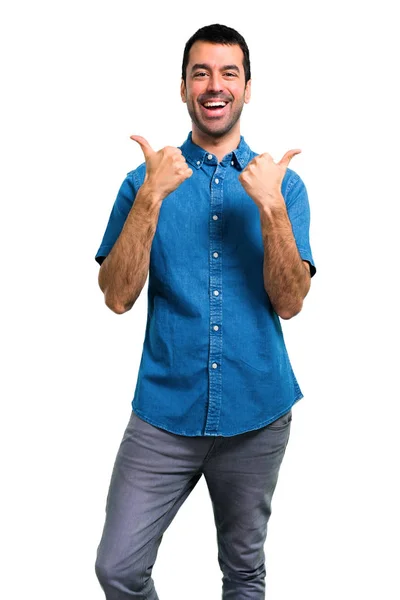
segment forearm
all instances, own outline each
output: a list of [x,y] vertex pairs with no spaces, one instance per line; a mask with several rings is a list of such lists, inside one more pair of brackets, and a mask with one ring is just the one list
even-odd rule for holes
[[142,291],[148,275],[152,242],[156,231],[162,200],[148,189],[144,184],[140,189],[125,222],[122,230],[110,253],[102,263],[99,274],[99,285],[104,294],[106,304],[110,309],[119,314],[129,311]]
[[265,289],[275,310],[280,317],[288,319],[300,312],[304,299],[310,289],[310,274],[308,268],[303,262],[299,254],[294,237],[290,221],[284,204],[270,208],[264,207],[260,209],[261,228],[264,247],[264,256],[263,273]]

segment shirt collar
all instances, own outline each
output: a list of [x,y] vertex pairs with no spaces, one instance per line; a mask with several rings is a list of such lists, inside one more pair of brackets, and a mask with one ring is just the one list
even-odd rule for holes
[[[187,138],[180,148],[187,161],[197,169],[201,168],[204,162],[211,165],[217,165],[218,163],[216,156],[208,152],[194,143],[192,140],[192,132],[190,132]],[[233,165],[236,169],[241,170],[248,164],[250,158],[251,150],[241,135],[238,147],[232,152],[225,156],[221,163],[222,165],[226,165],[230,162],[234,163]]]

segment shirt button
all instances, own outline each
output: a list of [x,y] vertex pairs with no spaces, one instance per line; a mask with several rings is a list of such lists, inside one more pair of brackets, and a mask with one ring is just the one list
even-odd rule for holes
[[219,329],[219,326],[217,325],[216,325],[212,328],[216,331],[220,330]]
[[213,363],[212,366],[212,368],[216,369],[218,367],[217,363]]
[[213,220],[218,220],[218,216],[217,215],[213,215]]
[[219,291],[217,290],[215,290],[214,293],[215,296],[218,296],[219,295]]
[[215,180],[216,185],[217,184],[219,184],[219,180],[217,177]]
[[234,161],[231,161],[231,165],[233,166],[234,165]]
[[213,255],[213,257],[217,258],[219,256],[218,252],[214,252]]
[[210,161],[213,157],[212,154],[208,154],[207,157]]
[[201,161],[197,161],[197,163],[195,164],[200,165],[201,163]]

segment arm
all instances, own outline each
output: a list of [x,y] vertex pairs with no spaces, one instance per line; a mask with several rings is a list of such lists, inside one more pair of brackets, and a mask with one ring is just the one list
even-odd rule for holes
[[121,314],[131,309],[141,292],[147,279],[149,267],[151,246],[156,230],[161,203],[157,196],[146,188],[144,184],[140,189],[129,213],[122,230],[112,249],[101,265],[98,279],[100,287],[104,294],[106,305],[117,314]]
[[281,191],[282,182],[288,165],[292,157],[301,150],[293,150],[286,153],[280,162],[276,164],[270,155],[266,153],[257,156],[248,164],[239,177],[243,187],[259,208],[264,251],[263,274],[265,289],[276,312],[282,319],[289,319],[300,312],[304,299],[308,292],[310,287],[311,274],[308,262],[302,260],[298,250],[291,223]]
[[311,281],[309,264],[300,257],[293,234],[291,225],[282,196],[277,207],[272,209],[265,207],[260,208],[260,215],[263,241],[264,245],[264,258],[263,269],[264,285],[274,309],[281,318],[289,319],[299,313],[302,307],[303,301],[309,290]]
[[155,152],[144,137],[136,136],[130,137],[139,144],[144,154],[146,165],[146,174],[145,179],[127,216],[123,227],[115,243],[100,268],[98,281],[100,287],[104,294],[106,305],[117,314],[121,314],[131,309],[140,294],[148,275],[152,242],[156,231],[161,205],[164,199],[186,179],[192,175],[192,171],[188,166],[179,148],[167,147]]

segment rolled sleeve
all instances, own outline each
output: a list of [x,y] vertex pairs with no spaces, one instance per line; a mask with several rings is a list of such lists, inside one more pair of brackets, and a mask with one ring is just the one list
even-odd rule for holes
[[112,209],[104,235],[100,246],[94,258],[100,265],[109,253],[118,238],[135,199],[137,191],[134,181],[134,171],[128,173],[120,188]]
[[306,188],[301,178],[293,171],[288,170],[289,176],[283,187],[282,192],[286,202],[286,206],[290,222],[291,222],[293,233],[299,253],[302,259],[310,264],[310,272],[312,278],[315,275],[316,269],[310,245],[309,235],[310,225],[310,210],[308,196]]

